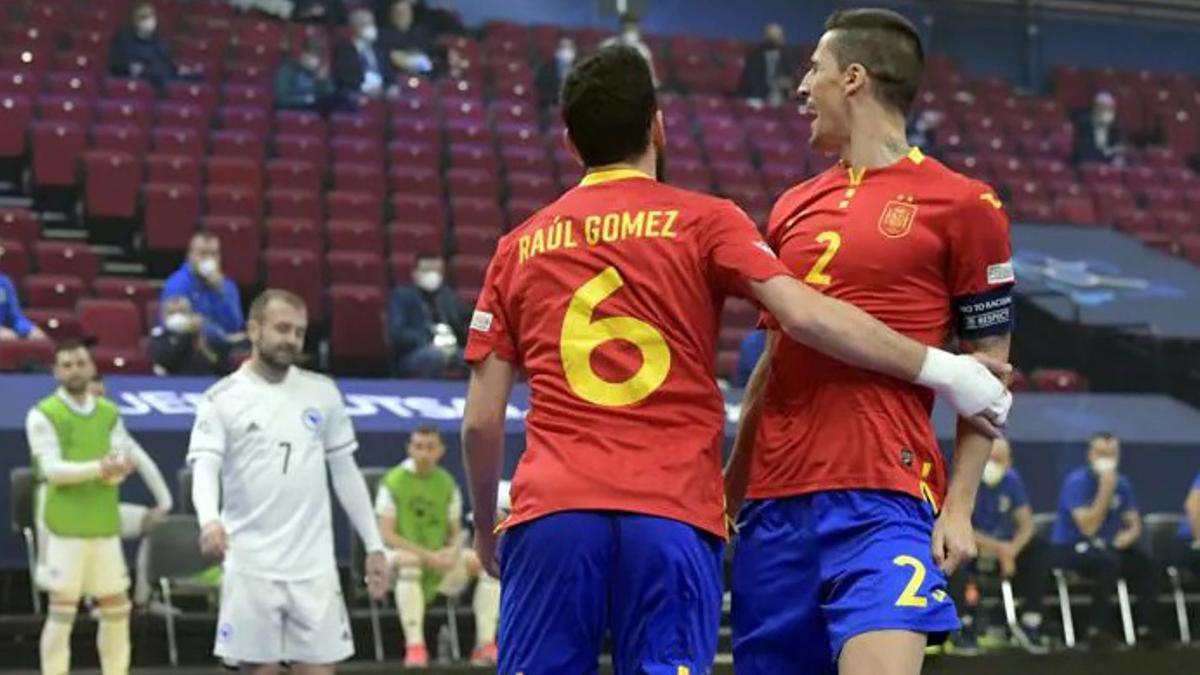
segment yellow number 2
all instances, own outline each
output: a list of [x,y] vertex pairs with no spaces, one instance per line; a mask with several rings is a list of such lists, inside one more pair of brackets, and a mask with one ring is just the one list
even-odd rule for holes
[[[609,267],[578,288],[572,297],[562,325],[560,351],[568,386],[579,397],[593,404],[609,407],[628,406],[639,402],[659,388],[666,379],[671,365],[671,353],[662,334],[647,322],[631,317],[611,317],[593,321],[592,316],[598,305],[625,284],[615,267]],[[642,357],[642,366],[625,381],[611,382],[601,378],[591,367],[591,354],[602,344],[617,339],[628,341],[637,347]]]
[[841,245],[841,237],[836,231],[823,231],[816,238],[817,242],[825,244],[826,248],[803,280],[808,284],[820,286],[826,286],[832,284],[832,278],[824,272],[837,253]]
[[893,563],[898,566],[910,567],[914,570],[908,583],[895,603],[899,607],[914,607],[923,608],[927,606],[929,600],[917,594],[926,576],[926,570],[924,564],[919,560],[909,555],[902,555],[894,558]]

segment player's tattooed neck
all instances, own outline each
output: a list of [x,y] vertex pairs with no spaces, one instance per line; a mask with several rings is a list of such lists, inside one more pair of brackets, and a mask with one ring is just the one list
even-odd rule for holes
[[910,147],[904,138],[894,137],[886,140],[884,146],[887,153],[894,161],[906,155],[910,151]]

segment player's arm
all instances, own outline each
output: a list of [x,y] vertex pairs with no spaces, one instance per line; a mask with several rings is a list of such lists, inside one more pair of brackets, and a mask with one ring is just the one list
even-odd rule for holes
[[463,505],[461,492],[456,485],[448,509],[448,523],[447,548],[457,551],[461,550],[464,544],[463,536]]
[[1127,494],[1122,500],[1121,527],[1114,537],[1113,546],[1120,551],[1135,545],[1142,536],[1143,528],[1142,519],[1139,510],[1133,501],[1132,494]]
[[363,543],[368,554],[383,553],[384,547],[366,482],[354,457],[358,444],[352,424],[343,404],[341,393],[331,381],[331,388],[328,420],[324,430],[324,444],[328,468],[335,495]]
[[1013,510],[1012,517],[1015,524],[1015,529],[1013,539],[1011,544],[1017,553],[1021,552],[1029,543],[1034,538],[1036,531],[1036,527],[1031,506],[1026,504]]
[[[225,427],[219,411],[210,394],[204,397],[198,406],[189,442],[187,460],[192,470],[192,501],[201,530],[220,528],[220,477],[227,441]],[[213,541],[213,552],[223,553],[223,530],[219,542]]]
[[1191,526],[1192,537],[1194,542],[1200,542],[1200,484],[1196,484],[1189,492],[1185,500],[1184,506],[1185,514]]
[[1002,362],[987,361],[988,365],[967,356],[956,355],[921,344],[898,333],[862,310],[850,304],[825,296],[787,275],[778,275],[763,281],[750,281],[752,295],[777,319],[783,332],[793,339],[853,366],[875,371],[933,389],[943,396],[961,414],[969,416],[988,414],[998,424],[1004,424],[1011,398],[1005,387],[988,369],[1007,375],[1009,367]]
[[743,393],[738,426],[732,451],[724,471],[726,513],[730,523],[735,523],[748,486],[751,461],[765,394],[765,387],[769,374],[771,361],[779,338],[778,331],[770,330],[767,334],[763,351],[751,374]]
[[1006,543],[998,539],[982,532],[978,530],[974,530],[974,537],[977,548],[980,552],[994,555],[997,550]]
[[[962,515],[969,521],[974,508],[977,493],[984,467],[990,455],[993,441],[992,437],[980,431],[972,421],[959,417],[957,425],[956,441],[951,474],[942,511],[949,516]],[[960,339],[960,351],[969,354],[984,354],[999,362],[1008,362],[1011,343],[1011,334],[1005,334],[974,339]]]
[[433,552],[416,543],[405,538],[396,533],[396,518],[394,501],[388,488],[381,484],[378,489],[375,504],[375,509],[378,519],[379,530],[384,543],[389,549],[409,552],[417,557],[422,565],[426,565],[431,557]]
[[56,485],[69,485],[102,478],[102,463],[98,460],[82,462],[74,462],[63,459],[56,431],[48,418],[38,408],[31,408],[27,415],[25,425],[27,439],[32,456],[36,458],[41,472],[47,481]]
[[111,441],[115,447],[128,447],[130,458],[136,470],[146,484],[155,501],[157,510],[163,513],[169,512],[173,507],[173,498],[165,480],[157,465],[152,458],[138,442],[129,434],[122,421],[118,420],[112,431]]
[[473,508],[474,529],[477,537],[486,537],[492,534],[495,527],[495,507],[504,454],[505,420],[508,399],[516,377],[516,367],[492,352],[487,357],[473,365],[469,381],[461,435],[463,457]]
[[1117,485],[1115,472],[1106,472],[1099,477],[1097,490],[1091,501],[1072,506],[1071,515],[1081,533],[1086,537],[1092,537],[1098,532],[1107,517]]

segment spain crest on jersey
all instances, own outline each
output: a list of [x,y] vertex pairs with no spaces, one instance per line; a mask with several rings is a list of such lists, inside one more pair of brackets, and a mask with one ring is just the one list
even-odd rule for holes
[[889,201],[885,206],[880,217],[878,227],[881,233],[890,238],[901,238],[910,232],[914,222],[917,209],[917,205],[898,201]]

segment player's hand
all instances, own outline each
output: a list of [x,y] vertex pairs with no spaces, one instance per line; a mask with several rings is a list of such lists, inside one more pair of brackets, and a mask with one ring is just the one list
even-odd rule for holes
[[1017,552],[1011,543],[1001,543],[996,547],[995,554],[1003,578],[1011,578],[1015,575],[1016,569],[1016,562]]
[[442,574],[446,573],[453,567],[457,557],[456,549],[452,548],[444,548],[429,555],[428,562],[428,566],[432,569]]
[[224,558],[228,548],[228,542],[226,533],[220,521],[213,521],[203,526],[200,538],[201,551],[207,557],[214,558],[219,560]]
[[984,354],[956,355],[930,348],[918,382],[934,388],[962,417],[970,419],[984,433],[993,439],[1000,436],[1000,429],[1006,422],[1012,403],[1012,396],[1005,383],[1011,375],[1011,365]]
[[497,556],[498,535],[492,531],[480,528],[476,533],[474,543],[474,549],[481,564],[488,574],[497,579],[501,578],[500,568]]
[[117,483],[123,480],[133,471],[133,462],[126,457],[118,455],[110,454],[101,459],[100,466],[101,478],[107,482],[112,483]]
[[168,512],[164,509],[160,507],[154,507],[146,511],[143,517],[141,525],[141,532],[144,534],[151,530],[165,518]]
[[369,595],[375,600],[379,600],[385,597],[391,583],[391,568],[388,562],[386,555],[383,551],[376,551],[367,557],[365,566],[366,576],[366,583]]
[[1117,482],[1118,474],[1116,470],[1106,470],[1097,472],[1098,486],[1100,489],[1104,489],[1112,491],[1115,490]]
[[935,523],[932,540],[932,554],[934,562],[946,575],[950,575],[962,564],[974,558],[977,552],[973,529],[969,514],[965,515],[957,512],[943,511]]

